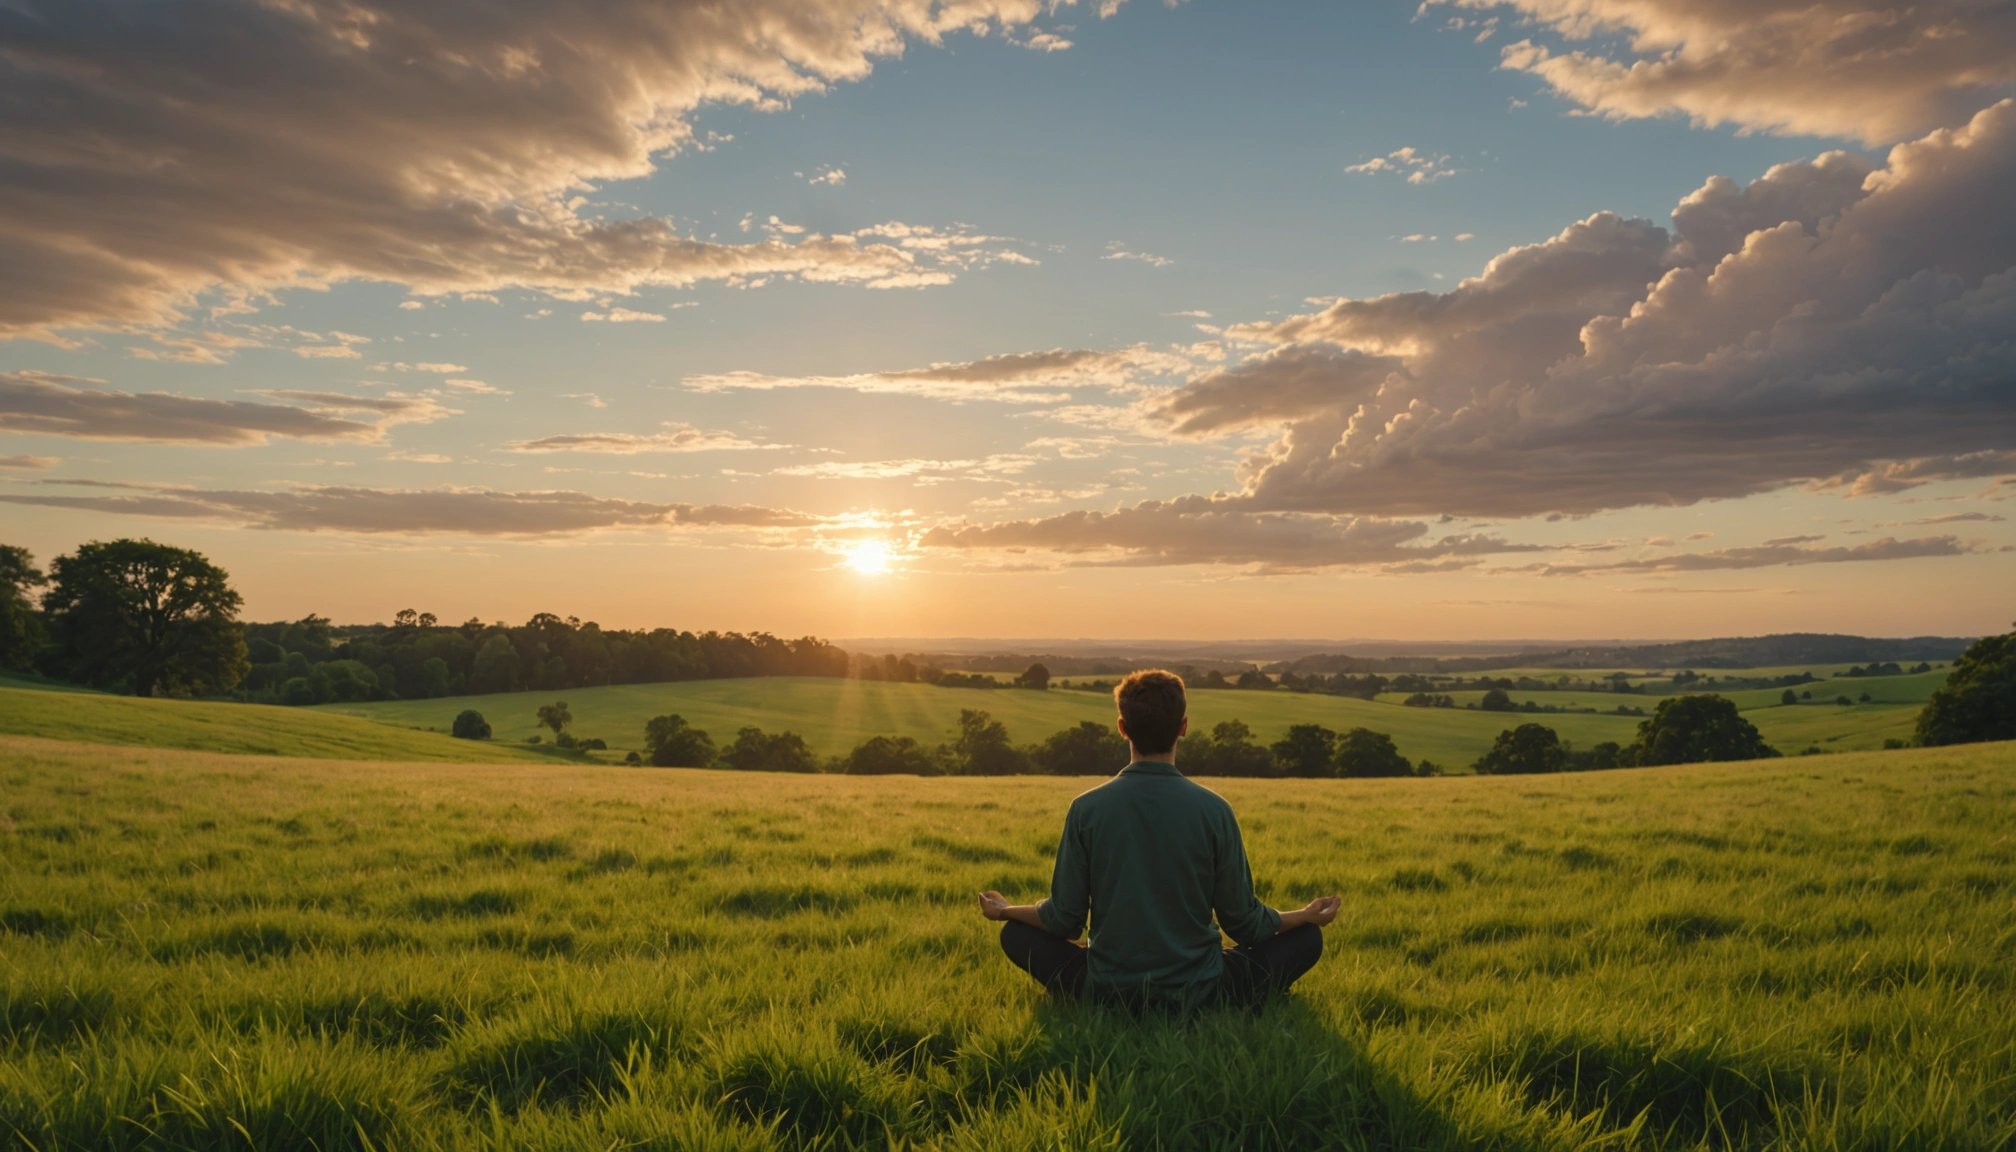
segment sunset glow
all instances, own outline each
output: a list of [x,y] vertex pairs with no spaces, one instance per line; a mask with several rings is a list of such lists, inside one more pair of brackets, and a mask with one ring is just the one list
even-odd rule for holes
[[[1673,0],[896,4],[889,0],[747,0],[720,8],[627,0],[468,12],[450,3],[27,3],[38,15],[0,61],[17,116],[0,185],[0,536],[47,561],[89,540],[147,536],[201,551],[230,572],[249,619],[387,620],[402,607],[512,621],[549,611],[616,626],[893,635],[1493,638],[1658,638],[1783,631],[1974,635],[2007,625],[2015,582],[2016,308],[2016,42],[1984,5],[1935,0],[1873,19],[1860,1],[1706,6]],[[836,554],[851,575],[903,574],[900,597],[831,578]]]
[[859,574],[870,576],[882,575],[890,570],[891,553],[885,542],[867,539],[852,546],[847,553],[847,565]]

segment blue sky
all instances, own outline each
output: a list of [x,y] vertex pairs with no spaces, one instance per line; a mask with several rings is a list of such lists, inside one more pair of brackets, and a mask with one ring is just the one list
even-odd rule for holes
[[[29,5],[0,19],[18,51],[0,83],[49,112],[17,134],[0,202],[17,224],[0,238],[25,274],[0,306],[5,536],[46,558],[88,539],[144,534],[201,548],[237,576],[252,615],[384,619],[400,607],[513,619],[544,609],[617,623],[886,635],[1682,636],[1747,631],[1982,632],[2007,622],[2016,358],[1997,341],[2016,244],[1983,203],[2011,192],[2008,29],[1988,17],[1963,50],[1905,21],[1883,62],[1803,76],[1812,7],[1578,0],[1564,5],[1213,3],[955,9],[831,0],[833,22],[773,44],[754,4],[749,28],[649,31],[697,9],[619,2],[479,22],[448,2],[384,10],[359,33],[335,7],[251,21],[222,1],[160,5],[149,28],[86,8]],[[50,60],[140,59],[118,91],[68,89]],[[1701,199],[1689,232],[1671,213],[1715,175],[1734,182]],[[798,270],[716,274],[761,252]],[[628,249],[597,226],[660,228]],[[1969,5],[1932,5],[1921,19],[1976,19]]]

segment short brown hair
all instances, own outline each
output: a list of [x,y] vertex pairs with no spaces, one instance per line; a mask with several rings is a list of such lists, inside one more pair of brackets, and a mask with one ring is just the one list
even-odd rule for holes
[[1160,755],[1170,752],[1175,746],[1181,726],[1188,713],[1184,682],[1176,674],[1163,670],[1144,670],[1134,672],[1125,677],[1116,688],[1114,694],[1124,732],[1137,754]]

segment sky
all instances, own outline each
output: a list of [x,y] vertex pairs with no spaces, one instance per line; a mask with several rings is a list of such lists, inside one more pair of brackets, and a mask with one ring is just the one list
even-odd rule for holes
[[2005,630],[2016,604],[2016,6],[1972,0],[1536,0],[1391,3],[1068,0],[590,0],[566,5],[468,0],[8,0],[0,20],[0,538],[48,560],[87,541],[138,535],[198,550],[229,571],[250,619],[388,620],[400,608],[515,622],[542,610],[604,624],[848,636],[1132,637],[1671,638],[1791,631],[1967,635]]

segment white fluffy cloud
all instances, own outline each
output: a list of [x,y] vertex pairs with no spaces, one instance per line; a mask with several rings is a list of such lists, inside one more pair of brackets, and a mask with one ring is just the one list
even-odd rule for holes
[[241,296],[289,285],[358,277],[406,284],[419,294],[486,292],[507,286],[620,293],[645,285],[777,277],[889,287],[943,282],[955,266],[925,248],[838,235],[720,245],[684,236],[663,218],[604,219],[580,195],[586,185],[646,175],[660,157],[695,143],[688,114],[705,102],[767,107],[869,74],[875,60],[958,31],[1021,28],[1051,7],[1037,0],[743,0],[727,6],[692,0],[611,0],[472,8],[458,0],[166,0],[137,6],[117,0],[20,0],[0,7],[0,104],[34,113],[9,117],[0,203],[0,335],[44,335],[67,326],[155,325],[171,320],[205,289]]
[[1164,402],[1163,413],[1183,433],[1205,435],[1256,425],[1285,425],[1284,436],[1245,467],[1246,493],[1257,508],[1396,515],[1435,513],[1520,516],[1739,496],[1801,481],[1892,488],[1944,476],[2007,474],[2016,429],[2016,291],[2016,102],[2002,101],[1957,127],[1894,148],[1883,168],[1841,153],[1775,168],[1746,188],[1713,179],[1678,205],[1672,228],[1599,214],[1542,243],[1506,252],[1452,291],[1341,300],[1317,313],[1230,329],[1232,336],[1274,344],[1267,353],[1202,378]]
[[2016,7],[1977,0],[1920,0],[1905,6],[1885,0],[1429,0],[1441,6],[1482,10],[1509,9],[1576,42],[1622,34],[1630,50],[1626,60],[1584,49],[1562,52],[1525,40],[1503,49],[1503,66],[1536,74],[1558,94],[1593,112],[1617,119],[1680,114],[1703,126],[1731,124],[1747,130],[1780,131],[1887,143],[1956,124],[2016,84]]

